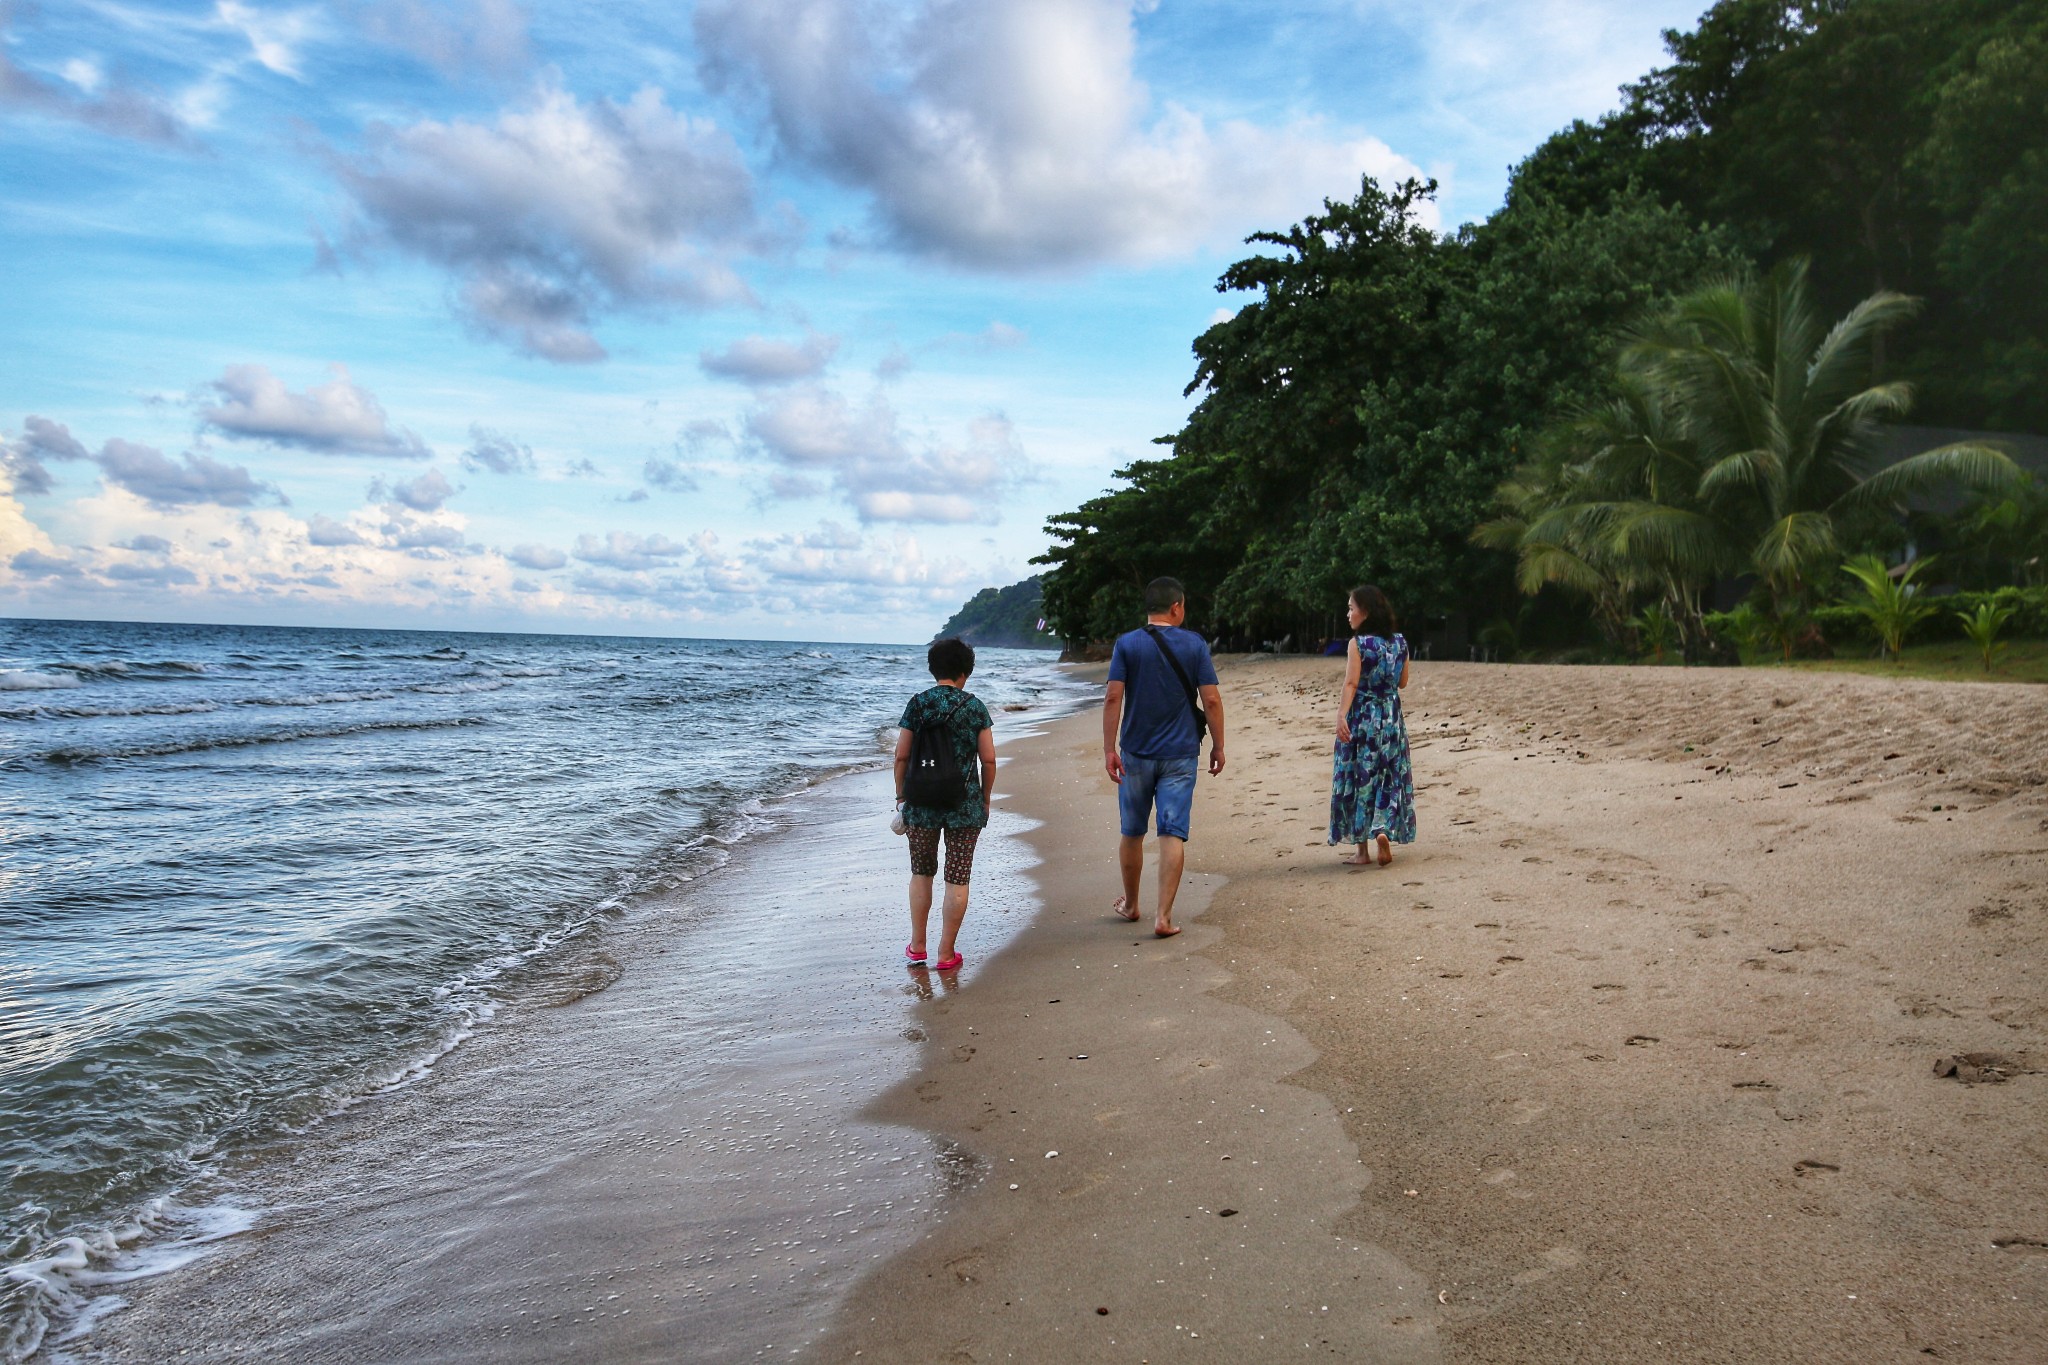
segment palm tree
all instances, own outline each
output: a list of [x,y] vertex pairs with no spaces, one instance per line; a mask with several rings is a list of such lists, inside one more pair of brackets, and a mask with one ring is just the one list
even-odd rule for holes
[[[1873,472],[1882,423],[1909,410],[1910,385],[1872,379],[1880,338],[1913,314],[1917,302],[1894,292],[1874,293],[1831,327],[1824,327],[1808,288],[1806,262],[1795,259],[1767,274],[1717,281],[1687,295],[1625,339],[1617,369],[1617,400],[1567,423],[1561,440],[1575,452],[1546,485],[1560,497],[1544,509],[1522,508],[1525,533],[1518,544],[1525,580],[1562,543],[1621,581],[1658,582],[1689,644],[1697,637],[1700,593],[1718,577],[1754,574],[1785,634],[1841,559],[1842,527],[1852,517],[1894,509],[1909,495],[1946,483],[1994,490],[2014,486],[2021,473],[2003,452],[1979,443],[1950,444]],[[1527,497],[1527,484],[1509,481],[1503,497]],[[1482,543],[1503,544],[1505,528],[1494,527]]]

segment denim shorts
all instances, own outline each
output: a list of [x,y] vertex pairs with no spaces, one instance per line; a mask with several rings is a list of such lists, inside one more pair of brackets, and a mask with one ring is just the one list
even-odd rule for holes
[[1156,803],[1158,835],[1188,840],[1191,810],[1199,757],[1146,758],[1123,755],[1124,776],[1119,788],[1119,809],[1122,835],[1141,838],[1146,832],[1147,820]]

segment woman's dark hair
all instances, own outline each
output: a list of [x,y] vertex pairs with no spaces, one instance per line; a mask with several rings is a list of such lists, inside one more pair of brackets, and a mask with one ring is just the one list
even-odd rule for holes
[[1362,585],[1351,590],[1350,602],[1359,609],[1364,618],[1358,628],[1358,634],[1367,634],[1391,640],[1398,629],[1398,622],[1389,599],[1380,589],[1372,585]]
[[947,637],[935,641],[928,650],[928,667],[933,679],[965,678],[972,673],[975,663],[975,653],[972,647],[959,637]]

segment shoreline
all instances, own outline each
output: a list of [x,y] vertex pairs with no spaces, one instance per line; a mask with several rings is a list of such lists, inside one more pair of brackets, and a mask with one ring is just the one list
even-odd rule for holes
[[[41,1359],[89,1362],[161,1359],[166,1341],[189,1360],[439,1360],[672,1359],[683,1344],[728,1358],[787,1354],[815,1337],[864,1265],[916,1238],[934,1201],[959,1177],[958,1160],[920,1134],[860,1120],[860,1105],[912,1066],[908,1002],[920,991],[972,985],[979,952],[958,981],[909,981],[900,963],[901,844],[886,829],[887,769],[861,768],[812,785],[783,802],[780,829],[742,843],[718,872],[647,904],[553,966],[534,991],[412,1084],[343,1110],[312,1133],[246,1152],[222,1183],[259,1207],[257,1225],[171,1273],[112,1287],[126,1306],[92,1300],[89,1334],[46,1342]],[[1028,884],[1004,871],[1015,894],[986,896],[967,944],[997,944],[1029,918]],[[1001,803],[986,855],[998,871],[1028,858]],[[791,871],[831,866],[831,898],[821,903],[814,880]]]
[[[1955,1360],[2031,1365],[2048,1350],[2048,1012],[2041,977],[2048,919],[2048,696],[2009,688],[1855,677],[1418,663],[1408,698],[1422,836],[1387,869],[1343,869],[1324,842],[1330,721],[1339,677],[1325,660],[1220,660],[1231,721],[1231,769],[1199,783],[1181,937],[1162,945],[1112,920],[1114,815],[1091,717],[1070,717],[1008,789],[1042,824],[1041,919],[970,993],[927,1005],[925,1064],[870,1111],[980,1154],[981,1182],[949,1203],[932,1232],[860,1284],[828,1343],[835,1358],[993,1360],[1277,1359],[1302,1352],[1372,1361]],[[2000,1058],[1982,1084],[1934,1068],[1956,1053]],[[1285,1190],[1247,1178],[1280,1169]]]
[[[207,1260],[134,1289],[134,1304],[62,1350],[75,1361],[155,1359],[172,1340],[196,1360],[674,1359],[678,1350],[876,1360],[1269,1360],[1301,1354],[1387,1362],[1944,1359],[2032,1365],[2048,1337],[2048,1015],[2040,980],[2048,912],[2048,696],[1893,680],[1419,663],[1408,697],[1422,835],[1388,870],[1342,868],[1324,841],[1331,661],[1222,660],[1233,763],[1200,784],[1175,940],[1114,920],[1114,807],[1092,710],[1049,719],[1002,744],[996,836],[982,844],[958,990],[901,971],[901,851],[881,823],[883,772],[846,774],[797,798],[816,818],[749,844],[665,922],[631,923],[624,963],[593,951],[590,990],[477,1039],[426,1081],[335,1121],[347,1128],[274,1168],[289,1201]],[[682,1076],[661,1041],[686,1033],[685,1010],[732,1024]],[[2002,1057],[2003,1084],[1933,1075],[1931,1062],[1960,1052]],[[761,1084],[727,1064],[804,1023]],[[791,858],[834,868],[829,890],[771,875]],[[711,978],[662,969],[678,949],[731,965]]]

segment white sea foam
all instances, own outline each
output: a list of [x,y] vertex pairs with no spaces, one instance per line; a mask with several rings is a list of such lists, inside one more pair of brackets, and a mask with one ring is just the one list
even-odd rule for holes
[[55,1327],[57,1344],[77,1340],[125,1301],[97,1291],[178,1270],[205,1255],[217,1242],[250,1230],[258,1219],[256,1211],[225,1203],[187,1207],[166,1196],[150,1200],[127,1223],[56,1239],[31,1258],[0,1269],[0,1280],[27,1291],[29,1300],[0,1341],[0,1359],[14,1365],[36,1354]]
[[68,672],[59,673],[24,670],[0,670],[0,691],[33,691],[78,688],[82,681],[76,674]]

